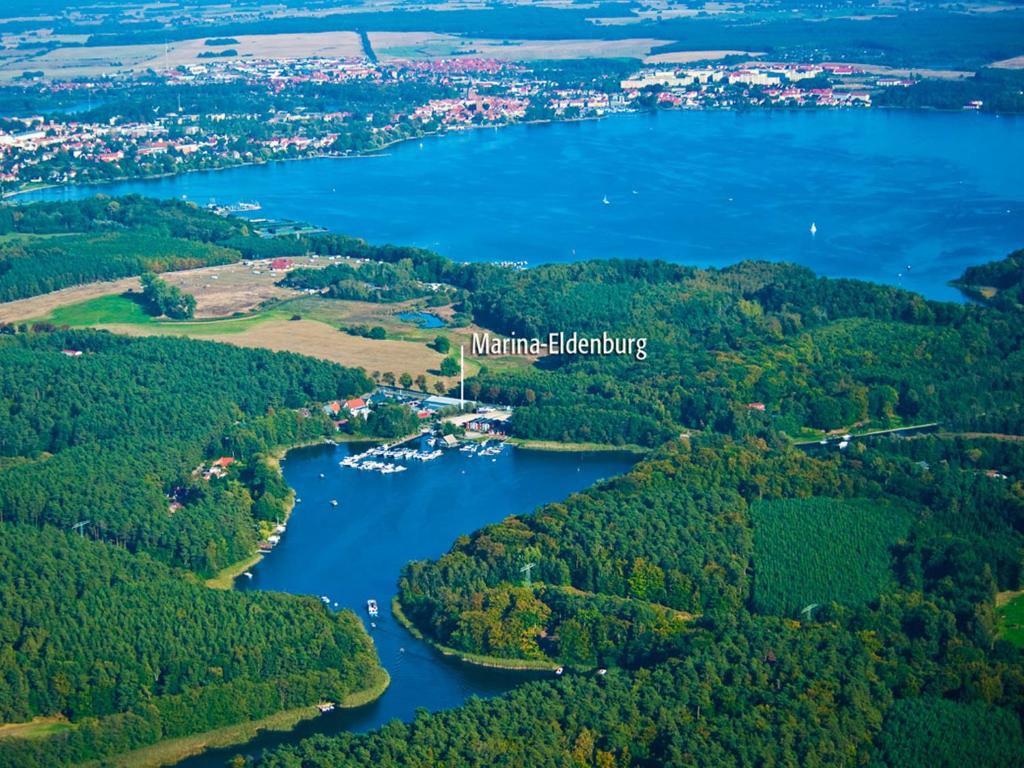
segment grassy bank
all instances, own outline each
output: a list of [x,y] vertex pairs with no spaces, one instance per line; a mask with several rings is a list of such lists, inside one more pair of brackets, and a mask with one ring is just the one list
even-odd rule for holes
[[504,440],[508,443],[524,449],[560,452],[624,452],[642,455],[648,453],[650,449],[645,447],[633,444],[614,445],[614,444],[590,442],[563,442],[547,440],[539,440],[510,437]]
[[204,582],[206,586],[214,589],[229,590],[233,588],[235,580],[243,573],[249,570],[259,562],[262,558],[262,553],[255,553],[251,557],[241,560],[226,567],[217,572],[217,574]]
[[[289,731],[302,721],[319,716],[320,712],[315,704],[279,712],[261,719],[236,724],[202,733],[164,741],[99,762],[85,764],[90,766],[111,765],[126,768],[157,768],[174,764],[208,749],[228,747],[242,744],[254,738],[262,731]],[[368,688],[353,693],[337,704],[341,708],[354,708],[366,705],[380,697],[390,684],[390,676],[382,667],[378,679]]]
[[0,738],[12,738],[31,739],[47,737],[69,729],[73,727],[63,716],[50,716],[48,717],[37,717],[28,722],[5,724],[0,725]]
[[221,748],[243,743],[255,737],[262,731],[289,731],[300,722],[319,715],[319,709],[314,705],[281,711],[261,719],[240,723],[194,735],[162,741],[124,754],[85,764],[89,766],[111,765],[126,768],[156,768],[173,764],[211,748]]
[[389,686],[391,681],[390,676],[385,668],[379,666],[379,674],[376,680],[368,688],[349,694],[343,701],[338,703],[339,708],[350,709],[364,706],[376,700],[386,691]]
[[1000,637],[1020,648],[1024,648],[1024,590],[999,593],[996,598],[997,614],[997,632]]
[[392,601],[392,610],[393,614],[400,624],[404,627],[415,637],[425,642],[446,656],[458,657],[461,661],[479,666],[520,671],[553,671],[559,664],[554,660],[539,660],[511,659],[468,653],[442,645],[425,636],[411,621],[403,612],[397,595]]

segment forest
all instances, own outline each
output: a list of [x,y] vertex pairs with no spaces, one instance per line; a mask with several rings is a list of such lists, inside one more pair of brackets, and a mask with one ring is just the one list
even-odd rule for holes
[[325,700],[342,701],[350,694],[378,684],[381,674],[372,645],[360,622],[351,612],[331,613],[316,599],[261,592],[243,593],[210,589],[151,559],[72,533],[8,523],[0,527],[0,592],[5,618],[0,628],[0,722],[17,722],[60,713],[71,721],[73,727],[47,739],[0,739],[0,764],[53,766],[126,751],[158,740],[191,734]]
[[1015,310],[929,301],[902,289],[852,280],[820,278],[804,267],[748,261],[723,269],[697,269],[652,261],[610,261],[545,266],[523,271],[465,268],[450,279],[472,291],[466,302],[476,322],[500,333],[543,337],[552,329],[573,328],[579,331],[649,339],[647,362],[624,357],[549,357],[535,367],[482,373],[468,387],[471,396],[518,406],[512,424],[519,437],[657,445],[679,431],[707,429],[733,435],[844,429],[857,425],[894,426],[935,421],[966,430],[1021,433],[1024,419],[1019,393],[1024,387],[1024,338]]
[[230,220],[179,201],[160,201],[134,196],[118,198],[98,195],[78,202],[40,203],[20,207],[0,206],[0,301],[9,301],[80,284],[138,275],[148,271],[160,272],[229,263],[242,259],[240,251],[220,243],[231,238],[251,239],[244,223],[237,219]]
[[[292,494],[267,456],[279,447],[322,438],[335,430],[317,404],[362,393],[371,385],[364,373],[304,357],[172,338],[129,339],[102,332],[34,328],[0,336],[0,594],[5,609],[0,624],[0,722],[21,722],[39,716],[65,718],[72,726],[47,739],[0,739],[0,765],[37,766],[70,764],[327,700],[341,702],[350,694],[380,686],[384,677],[363,626],[350,612],[330,613],[316,599],[263,593],[245,594],[212,590],[198,580],[252,555],[267,526],[287,515]],[[205,471],[223,456],[225,472]]]
[[892,549],[907,535],[912,517],[908,510],[878,500],[810,498],[761,501],[751,506],[750,513],[754,539],[754,581],[752,602],[758,611],[795,616],[814,604],[835,602],[850,604],[868,602],[890,586],[893,561]]
[[[461,649],[519,658],[547,658],[568,665],[563,678],[528,683],[495,700],[471,700],[454,711],[420,714],[411,724],[392,723],[373,733],[320,736],[267,752],[254,762],[260,767],[490,765],[666,766],[863,765],[886,767],[975,765],[996,768],[1019,766],[1024,747],[1020,716],[1024,706],[1024,652],[996,636],[992,613],[993,592],[1021,584],[1020,548],[1024,540],[1024,446],[1004,441],[931,436],[859,443],[851,450],[815,456],[780,443],[705,435],[665,445],[624,477],[461,538],[441,560],[410,564],[400,584],[403,609],[429,637]],[[847,546],[866,527],[876,532],[862,550],[875,560],[850,592],[830,592],[833,563],[811,551],[792,557],[759,545],[758,518],[799,515],[819,531],[845,531]],[[786,578],[770,585],[779,605],[759,605],[758,579],[765,568]],[[658,601],[688,608],[689,615],[657,620]],[[529,557],[541,573],[528,588],[516,567]],[[814,612],[799,611],[811,584],[819,584]],[[1011,479],[994,479],[984,470],[998,465]]]
[[[363,372],[299,356],[170,338],[131,339],[92,331],[54,331],[1,337],[0,352],[0,454],[7,465],[0,475],[0,521],[55,525],[64,529],[87,519],[86,535],[150,554],[160,561],[208,575],[251,554],[257,541],[257,527],[252,512],[253,492],[241,478],[247,464],[275,447],[315,439],[334,430],[317,407],[302,411],[306,404],[350,397],[366,391],[372,385]],[[235,457],[241,470],[208,482],[194,473],[203,462],[222,456]],[[64,350],[83,353],[72,358]]]
[[[938,303],[890,286],[820,278],[801,266],[752,262],[708,270],[643,260],[587,262],[514,270],[487,264],[456,264],[434,253],[329,234],[279,242],[251,236],[243,222],[171,203],[99,198],[79,204],[1,209],[8,235],[72,237],[131,230],[141,215],[162,235],[226,250],[232,258],[309,253],[370,260],[289,274],[289,279],[339,298],[354,285],[379,295],[440,282],[457,315],[498,333],[537,337],[562,328],[648,338],[648,359],[551,356],[533,366],[483,370],[467,384],[467,395],[516,406],[511,425],[517,437],[641,444],[650,450],[628,474],[461,537],[438,559],[408,563],[399,577],[399,604],[405,618],[435,644],[501,664],[564,665],[565,676],[525,684],[505,695],[362,733],[321,736],[271,751],[251,761],[260,766],[465,765],[619,766],[934,765],[1016,768],[1024,751],[1024,651],[1001,635],[994,597],[1024,585],[1024,443],[1011,438],[1024,430],[1024,334],[1019,297],[1020,254],[966,271],[958,283],[978,292],[974,304]],[[272,464],[275,448],[322,438],[336,429],[318,405],[372,389],[365,372],[293,355],[170,338],[137,339],[38,326],[0,333],[0,596],[10,609],[0,622],[0,720],[61,714],[73,727],[47,740],[0,740],[0,764],[62,765],[348,693],[380,681],[374,655],[350,614],[331,615],[313,600],[280,595],[214,593],[198,581],[251,554],[270,522],[287,513],[291,494]],[[819,446],[817,430],[866,429],[941,421],[933,433]],[[419,427],[410,411],[378,407],[358,430],[379,435],[400,435]],[[219,477],[207,470],[217,458],[233,459]]]

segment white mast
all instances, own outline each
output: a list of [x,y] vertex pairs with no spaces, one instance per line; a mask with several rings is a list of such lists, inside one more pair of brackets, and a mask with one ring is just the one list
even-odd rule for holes
[[464,409],[465,404],[464,399],[464,345],[460,345],[460,411]]

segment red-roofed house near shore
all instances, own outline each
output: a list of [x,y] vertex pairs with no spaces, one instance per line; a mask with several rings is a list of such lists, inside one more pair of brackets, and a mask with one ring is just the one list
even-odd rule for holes
[[271,269],[276,270],[284,270],[290,268],[292,264],[290,260],[285,258],[276,258],[271,263]]
[[346,401],[344,405],[346,410],[347,410],[354,416],[361,416],[365,419],[369,414],[370,410],[365,400],[361,398],[355,398]]
[[212,462],[213,466],[225,467],[225,468],[235,463],[236,459],[233,457],[221,457]]

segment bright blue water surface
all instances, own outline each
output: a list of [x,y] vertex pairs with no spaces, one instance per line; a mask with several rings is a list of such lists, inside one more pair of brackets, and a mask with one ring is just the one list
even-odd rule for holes
[[[222,768],[227,758],[241,751],[251,753],[316,732],[371,729],[395,718],[411,721],[418,706],[435,710],[458,706],[468,695],[494,696],[538,674],[479,668],[443,656],[410,635],[391,615],[390,607],[401,568],[410,560],[437,557],[446,552],[457,537],[516,513],[526,513],[546,502],[561,500],[603,478],[609,478],[625,473],[636,459],[626,454],[538,452],[507,447],[496,457],[470,456],[454,449],[433,462],[408,462],[408,471],[389,475],[340,467],[337,463],[351,452],[357,453],[366,446],[319,446],[291,451],[282,466],[285,478],[300,498],[281,543],[252,570],[253,579],[239,578],[237,587],[326,596],[340,608],[352,608],[367,624],[383,665],[391,675],[391,687],[377,702],[354,711],[338,712],[307,722],[290,734],[266,734],[245,747],[213,751],[184,762],[180,766]],[[372,629],[365,605],[368,598],[377,599],[381,610]]]
[[[402,144],[377,157],[293,162],[105,186],[102,191],[188,198],[200,203],[258,199],[264,206],[259,216],[299,219],[371,240],[429,247],[457,260],[528,260],[530,264],[607,257],[655,257],[697,265],[727,265],[743,259],[794,260],[828,276],[854,277],[902,285],[934,298],[959,299],[947,283],[967,265],[998,258],[1024,244],[1024,119],[986,115],[867,110],[786,112],[670,112],[653,115],[625,115],[601,121],[479,130]],[[27,197],[53,199],[94,194],[96,186],[41,191]]]
[[397,315],[399,319],[418,325],[423,328],[430,329],[445,327],[445,323],[439,316],[425,312],[402,312]]

